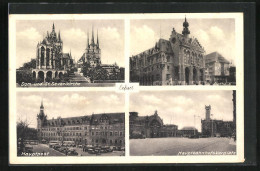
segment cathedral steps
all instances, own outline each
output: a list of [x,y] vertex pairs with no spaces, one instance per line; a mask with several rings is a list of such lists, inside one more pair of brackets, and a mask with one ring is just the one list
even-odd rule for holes
[[72,72],[70,73],[69,74],[69,81],[73,83],[77,83],[75,82],[80,83],[90,83],[90,80],[86,78],[83,76],[82,76],[79,74],[75,72],[76,73]]

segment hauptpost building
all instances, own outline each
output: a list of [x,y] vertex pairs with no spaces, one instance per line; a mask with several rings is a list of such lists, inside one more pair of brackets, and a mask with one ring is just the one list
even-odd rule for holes
[[105,146],[125,146],[125,122],[124,113],[108,113],[87,115],[78,117],[73,117],[65,118],[59,117],[55,119],[47,119],[47,115],[45,115],[43,103],[41,103],[39,115],[38,113],[37,118],[37,126],[38,138],[40,142],[45,141],[49,142],[53,140],[62,142],[65,141],[74,141],[76,145],[82,145]]

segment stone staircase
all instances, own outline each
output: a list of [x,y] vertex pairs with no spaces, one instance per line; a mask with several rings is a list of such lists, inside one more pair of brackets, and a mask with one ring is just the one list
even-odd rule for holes
[[83,76],[76,72],[70,72],[69,75],[69,81],[72,83],[90,83],[90,80],[87,78]]

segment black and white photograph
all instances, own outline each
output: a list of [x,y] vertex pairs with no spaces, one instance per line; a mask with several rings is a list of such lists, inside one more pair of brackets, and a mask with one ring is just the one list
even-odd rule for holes
[[180,156],[199,155],[236,155],[236,91],[229,90],[213,91],[166,91],[154,92],[146,91],[135,93],[130,96],[130,114],[129,118],[130,136],[130,156],[163,156],[176,155]]
[[47,93],[41,92],[19,92],[17,95],[17,120],[16,124],[17,132],[17,156],[23,157],[62,156],[125,156],[125,123],[124,100],[124,95],[108,92],[51,92]]
[[217,18],[207,19],[192,18],[192,14],[188,15],[183,15],[183,18],[177,19],[149,19],[131,20],[130,25],[130,82],[137,82],[142,86],[154,86],[177,85],[236,85],[236,51],[235,28],[235,19],[231,18],[215,19]]
[[243,24],[243,13],[186,13],[117,13],[39,14],[9,14],[9,62],[9,156],[10,164],[109,164],[190,163],[215,163],[242,162],[244,158],[244,96],[243,85],[244,81]]
[[16,21],[16,83],[18,87],[77,87],[114,86],[116,82],[124,82],[124,24],[123,20],[69,20],[22,20]]

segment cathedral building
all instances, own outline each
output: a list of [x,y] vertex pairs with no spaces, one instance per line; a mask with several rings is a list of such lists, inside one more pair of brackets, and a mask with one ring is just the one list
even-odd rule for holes
[[33,77],[37,79],[41,79],[44,83],[46,80],[46,78],[52,79],[55,78],[60,78],[66,73],[70,70],[73,65],[73,60],[71,55],[71,51],[70,53],[63,53],[63,42],[60,35],[60,32],[57,34],[55,30],[55,25],[53,24],[51,33],[50,34],[47,30],[47,34],[46,36],[42,41],[37,44],[36,51],[36,68],[32,70],[33,74]]
[[55,119],[47,119],[47,115],[45,115],[43,103],[41,103],[39,115],[38,113],[37,118],[37,127],[38,137],[40,142],[48,141],[59,141],[62,143],[65,141],[74,141],[76,145],[82,145],[105,146],[119,146],[124,147],[125,143],[125,113],[108,113],[87,115],[78,117],[74,117],[64,118],[59,117]]
[[147,116],[138,116],[138,113],[136,112],[130,112],[130,119],[129,117],[130,123],[130,138],[148,138],[167,137],[175,137],[178,129],[178,127],[177,125],[169,124],[164,125],[163,122],[163,121],[159,116],[156,110],[155,113],[153,115]]
[[234,132],[235,127],[235,123],[232,121],[225,121],[221,120],[211,119],[211,106],[209,105],[210,106],[205,106],[206,114],[206,116],[204,120],[201,120],[202,135],[207,136],[215,137],[216,136],[227,137],[231,137]]
[[92,68],[100,67],[106,70],[109,76],[110,75],[114,72],[119,73],[120,73],[120,69],[118,65],[116,63],[112,64],[102,64],[101,61],[101,51],[99,43],[98,32],[97,30],[97,32],[96,43],[95,41],[93,29],[92,27],[92,32],[91,41],[89,41],[89,32],[88,34],[87,41],[87,45],[85,50],[82,56],[78,61],[77,63],[78,67],[78,71],[81,72],[84,64],[87,64]]
[[185,17],[182,34],[176,32],[174,27],[168,40],[163,39],[159,39],[155,44],[155,46],[149,49],[134,56],[130,57],[130,82],[138,82],[142,85],[185,85],[200,84],[204,84],[205,78],[205,51],[203,47],[199,42],[198,39],[189,37],[190,32],[189,29],[189,24]]

